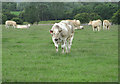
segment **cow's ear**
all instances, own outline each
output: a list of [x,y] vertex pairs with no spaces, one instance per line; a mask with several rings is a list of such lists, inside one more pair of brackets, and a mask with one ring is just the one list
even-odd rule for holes
[[52,30],[49,31],[51,35],[53,32],[53,30]]

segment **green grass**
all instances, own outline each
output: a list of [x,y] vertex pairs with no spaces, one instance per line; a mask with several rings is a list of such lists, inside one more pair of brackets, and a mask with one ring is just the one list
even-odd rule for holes
[[20,11],[11,11],[11,15],[12,14],[19,16],[19,14],[22,12]]
[[91,27],[86,25],[84,30],[76,30],[71,51],[71,53],[67,54],[61,54],[61,48],[60,50],[59,48],[60,52],[56,54],[54,45],[52,42],[51,36],[49,32],[49,31],[52,26],[46,25],[42,26],[38,26],[34,25],[29,29],[12,29],[14,28],[6,29],[3,25],[3,32],[2,30],[3,35],[2,52],[2,81],[5,82],[117,82],[118,80],[118,26],[116,25],[112,26],[110,30],[111,31],[104,30],[103,32],[103,30],[99,32],[93,32]]

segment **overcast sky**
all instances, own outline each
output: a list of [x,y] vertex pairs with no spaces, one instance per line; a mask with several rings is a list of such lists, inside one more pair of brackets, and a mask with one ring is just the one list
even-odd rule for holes
[[82,2],[80,1],[85,2],[119,2],[120,0],[0,0],[0,1],[5,2]]

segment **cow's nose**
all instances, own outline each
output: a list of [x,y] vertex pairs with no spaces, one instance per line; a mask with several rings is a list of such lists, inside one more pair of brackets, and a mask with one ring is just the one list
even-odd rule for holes
[[55,39],[56,42],[58,39]]

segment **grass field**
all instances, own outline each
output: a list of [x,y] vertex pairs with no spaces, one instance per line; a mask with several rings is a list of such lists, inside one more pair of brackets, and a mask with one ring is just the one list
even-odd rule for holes
[[2,52],[2,81],[5,82],[114,82],[118,81],[118,26],[116,25],[112,26],[110,30],[111,31],[103,30],[99,31],[101,32],[93,32],[91,27],[86,25],[84,30],[76,30],[71,51],[71,53],[67,54],[61,54],[61,48],[60,50],[59,48],[60,52],[58,53],[55,52],[55,48],[52,42],[51,37],[49,31],[52,26],[47,25],[41,26],[42,25],[37,26],[33,25],[30,29],[12,29],[14,28],[7,29],[3,26],[2,31],[3,35]]

